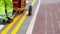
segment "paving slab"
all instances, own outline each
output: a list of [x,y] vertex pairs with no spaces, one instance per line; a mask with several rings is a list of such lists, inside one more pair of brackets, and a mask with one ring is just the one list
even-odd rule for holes
[[55,4],[51,3],[53,4],[41,4],[40,9],[37,16],[33,30],[32,34],[60,34],[60,3],[55,3],[57,4],[53,3]]

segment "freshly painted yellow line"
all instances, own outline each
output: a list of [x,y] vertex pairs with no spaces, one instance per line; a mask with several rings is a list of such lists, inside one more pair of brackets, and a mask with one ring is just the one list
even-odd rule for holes
[[[28,12],[27,10],[24,16],[23,16],[17,25],[11,33],[12,34],[16,34],[19,29],[23,23],[26,18],[28,14]],[[4,30],[1,34],[7,34],[7,33],[17,20],[19,18],[19,14],[14,20],[14,21],[9,24]],[[34,0],[31,5],[33,6],[35,4],[36,0]]]
[[16,22],[21,15],[20,14],[18,15],[14,18],[13,22],[12,22],[5,28],[1,34],[7,34],[7,33]]
[[36,0],[33,0],[33,1],[31,5],[33,6],[35,4]]
[[[27,10],[24,16],[23,16],[19,22],[11,33],[12,34],[16,34],[19,29],[23,23],[26,18],[28,14],[28,12]],[[34,0],[31,5],[33,6],[35,4],[36,0]]]
[[26,12],[19,22],[18,23],[14,29],[11,33],[12,34],[16,34],[19,29],[23,23],[26,18],[28,14],[28,11],[26,11]]

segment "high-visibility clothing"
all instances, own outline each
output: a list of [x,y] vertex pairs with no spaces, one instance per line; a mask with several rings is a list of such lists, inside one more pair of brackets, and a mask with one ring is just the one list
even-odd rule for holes
[[[6,19],[6,17],[8,17],[12,19],[12,15],[13,9],[13,4],[12,0],[0,0],[0,19]],[[6,8],[6,12],[5,10]]]

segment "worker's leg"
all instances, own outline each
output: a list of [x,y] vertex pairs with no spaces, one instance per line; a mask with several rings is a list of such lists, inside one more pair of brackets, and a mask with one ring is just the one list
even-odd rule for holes
[[[6,20],[6,13],[5,13],[5,3],[4,3],[5,0],[0,0],[0,19],[1,21],[3,20]],[[1,20],[1,19],[3,19]]]
[[5,0],[6,4],[4,5],[6,5],[7,13],[7,18],[8,16],[11,20],[12,18],[13,8],[13,4],[12,0]]

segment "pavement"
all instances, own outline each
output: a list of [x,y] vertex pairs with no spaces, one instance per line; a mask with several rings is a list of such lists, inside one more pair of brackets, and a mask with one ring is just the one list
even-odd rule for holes
[[60,34],[60,0],[42,0],[40,6],[40,8],[38,12],[34,26],[32,34]]

